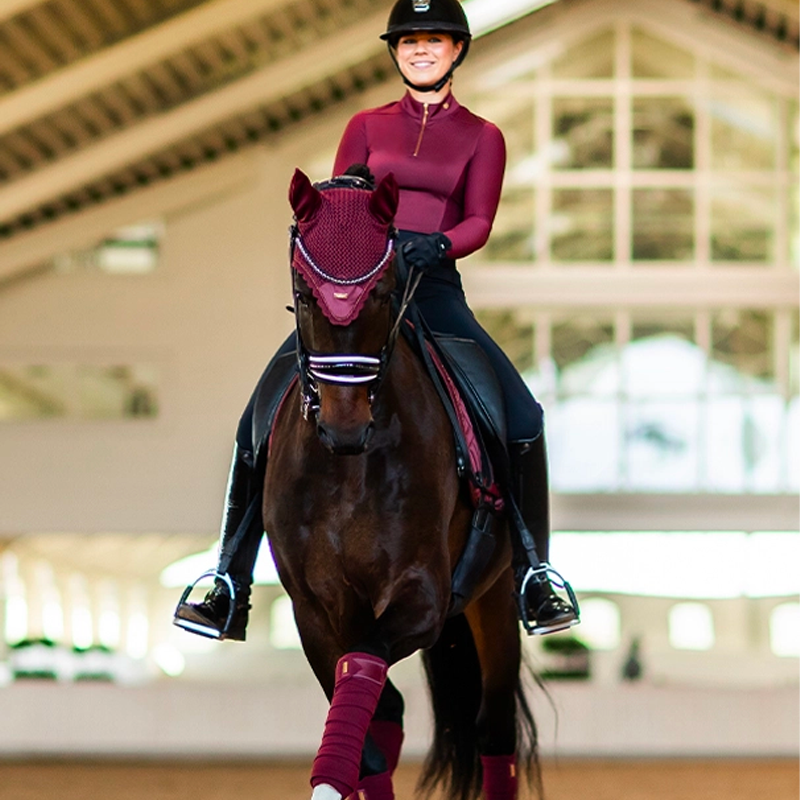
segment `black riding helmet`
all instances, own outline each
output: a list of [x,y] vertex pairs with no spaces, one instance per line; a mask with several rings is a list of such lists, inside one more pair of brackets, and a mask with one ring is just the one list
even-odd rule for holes
[[419,31],[427,31],[449,33],[455,41],[461,41],[463,45],[461,52],[451,68],[444,77],[434,85],[424,87],[413,84],[400,72],[404,83],[417,91],[426,92],[438,91],[443,88],[452,75],[453,71],[464,61],[470,46],[471,36],[468,20],[459,0],[397,0],[390,13],[386,31],[380,38],[387,41],[390,54],[397,67],[394,50],[401,36]]

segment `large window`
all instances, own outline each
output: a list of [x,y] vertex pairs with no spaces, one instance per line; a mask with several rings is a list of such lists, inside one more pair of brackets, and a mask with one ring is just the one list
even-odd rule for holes
[[159,370],[157,365],[147,363],[127,364],[51,363],[30,364],[0,363],[0,422],[36,419],[59,418],[89,420],[112,419],[139,419],[152,418],[158,416],[158,396]]
[[601,491],[734,492],[782,493],[800,490],[800,465],[794,445],[800,433],[800,401],[797,388],[798,312],[752,309],[705,312],[608,310],[552,311],[509,309],[480,311],[478,317],[514,362],[546,410],[553,486],[560,491],[586,492]]
[[[780,307],[730,307],[723,296],[704,307],[660,304],[657,296],[637,305],[642,280],[679,281],[686,291],[702,284],[698,271],[716,278],[724,290],[743,275],[786,276],[798,268],[798,106],[796,97],[716,65],[701,41],[694,49],[623,15],[591,32],[557,35],[486,71],[470,103],[505,132],[509,156],[504,195],[489,244],[479,257],[482,268],[506,281],[523,274],[511,308],[481,308],[479,318],[513,360],[546,408],[554,488],[561,491],[792,492],[800,488],[798,456],[790,444],[799,435],[797,298],[779,297]],[[591,309],[585,296],[570,297],[571,275],[619,287]],[[557,303],[542,306],[535,292],[536,276],[558,276],[564,290]]]
[[705,59],[702,47],[693,53],[631,23],[619,22],[612,27],[572,40],[554,60],[543,59],[540,49],[486,74],[483,90],[470,101],[507,134],[509,161],[504,199],[487,256],[493,260],[549,265],[590,264],[640,265],[656,263],[698,267],[733,264],[785,268],[796,258],[798,231],[797,209],[797,103]]

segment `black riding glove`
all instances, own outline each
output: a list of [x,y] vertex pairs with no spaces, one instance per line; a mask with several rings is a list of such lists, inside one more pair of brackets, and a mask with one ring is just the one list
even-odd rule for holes
[[441,232],[436,232],[431,234],[417,236],[405,243],[402,247],[402,253],[407,264],[423,273],[438,265],[446,256],[447,251],[452,245],[451,241]]

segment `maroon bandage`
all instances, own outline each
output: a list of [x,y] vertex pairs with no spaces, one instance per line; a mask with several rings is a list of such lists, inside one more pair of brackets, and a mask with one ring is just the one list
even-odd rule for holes
[[480,756],[483,768],[483,788],[485,800],[517,800],[517,781],[516,758],[514,754],[507,756]]
[[311,785],[329,784],[346,798],[356,790],[359,775],[362,749],[368,728],[386,679],[388,665],[383,659],[364,653],[349,653],[341,658],[337,664],[334,691],[321,743],[312,768]]
[[398,764],[404,736],[403,729],[399,723],[382,720],[373,720],[369,727],[369,732],[373,740],[385,757],[390,775],[394,772]]
[[350,800],[395,800],[391,777],[389,773],[385,772],[378,775],[366,777],[359,780],[358,786],[356,792],[352,795]]

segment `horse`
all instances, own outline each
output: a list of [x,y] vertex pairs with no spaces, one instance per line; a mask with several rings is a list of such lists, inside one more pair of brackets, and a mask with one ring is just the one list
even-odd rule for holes
[[495,523],[496,548],[463,613],[450,614],[452,572],[466,541],[473,511],[469,493],[457,474],[452,425],[418,355],[398,331],[404,310],[395,300],[398,281],[393,222],[398,202],[398,186],[390,174],[377,187],[356,176],[316,184],[296,169],[288,195],[294,215],[291,268],[300,376],[284,398],[274,420],[263,484],[263,523],[280,579],[290,597],[304,653],[331,705],[311,772],[312,798],[393,799],[391,778],[402,748],[403,699],[386,674],[390,666],[421,650],[434,716],[434,737],[419,783],[424,792],[441,786],[449,800],[471,800],[483,791],[486,800],[515,798],[518,767],[524,767],[530,782],[536,773],[536,730],[522,687],[520,635],[512,575],[510,538],[502,518]]

